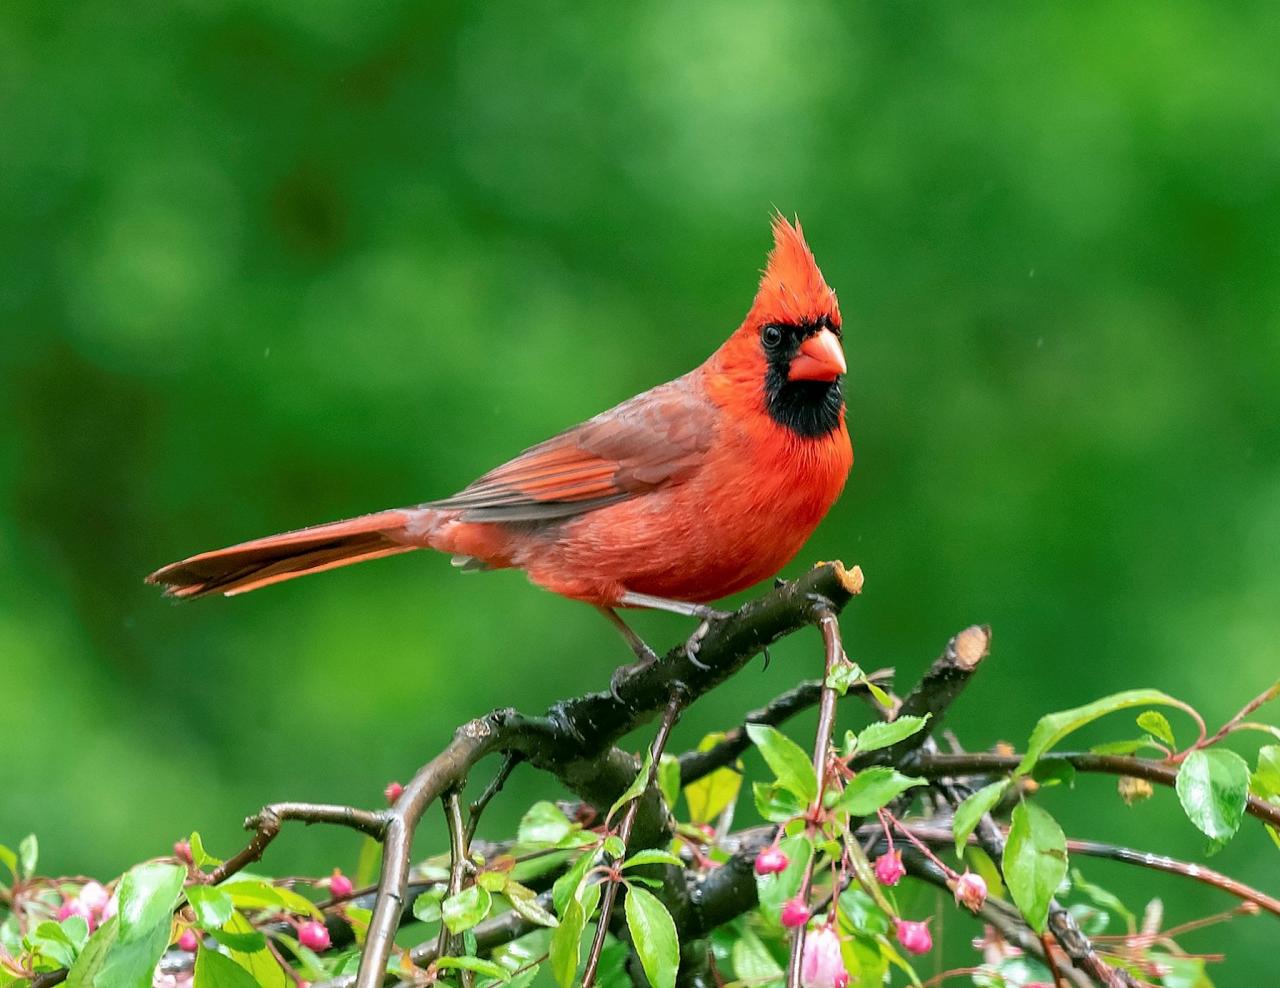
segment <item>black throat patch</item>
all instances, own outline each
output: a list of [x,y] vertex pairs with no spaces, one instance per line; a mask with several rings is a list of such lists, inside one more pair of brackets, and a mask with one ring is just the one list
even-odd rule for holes
[[[765,383],[765,399],[767,412],[774,421],[804,438],[819,438],[834,432],[839,426],[843,405],[842,376],[829,382],[808,380],[788,381],[791,362],[803,341],[825,327],[839,333],[826,319],[820,323],[799,325],[772,324],[762,330],[761,344],[767,363]],[[781,340],[775,345],[770,345],[770,329],[781,330]]]

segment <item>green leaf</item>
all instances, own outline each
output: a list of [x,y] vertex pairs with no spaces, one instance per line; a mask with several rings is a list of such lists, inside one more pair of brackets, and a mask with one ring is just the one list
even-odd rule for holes
[[837,918],[844,933],[871,936],[888,934],[892,926],[891,917],[875,903],[871,896],[861,889],[853,886],[841,893],[838,899],[838,909]]
[[1280,745],[1267,745],[1259,749],[1256,770],[1251,774],[1250,787],[1254,794],[1263,799],[1271,799],[1280,795]]
[[[690,821],[696,824],[713,822],[722,812],[738,798],[742,783],[741,762],[736,760],[733,765],[719,768],[685,787],[685,797],[690,813]],[[704,752],[713,748],[727,738],[723,732],[713,732],[703,737],[698,746],[698,752]]]
[[[48,920],[38,924],[26,937],[33,949],[41,955],[61,967],[71,967],[78,952],[78,946],[58,922]],[[81,923],[87,934],[87,926],[82,918],[74,917]]]
[[553,933],[549,951],[549,960],[553,976],[561,988],[572,988],[576,976],[580,955],[581,939],[587,920],[583,905],[576,896],[571,896],[561,914],[560,924]]
[[879,986],[885,984],[888,978],[888,961],[881,950],[879,941],[875,938],[854,935],[846,938],[842,943],[841,953],[847,970],[853,976],[850,983],[857,986]]
[[483,871],[476,876],[475,883],[486,890],[492,892],[501,892],[507,884],[508,876],[505,872],[497,871]]
[[809,838],[802,834],[782,839],[778,846],[788,859],[788,867],[779,873],[755,877],[760,911],[774,922],[778,922],[779,912],[784,902],[796,895],[800,887],[804,872],[813,854],[813,845]]
[[1161,712],[1154,710],[1147,710],[1140,714],[1136,719],[1137,726],[1171,747],[1176,748],[1176,743],[1172,729],[1167,718]]
[[602,850],[610,857],[614,859],[621,858],[626,852],[626,846],[621,837],[614,835],[605,838],[602,844]]
[[588,850],[581,855],[571,868],[553,884],[553,903],[557,914],[563,918],[567,907],[570,900],[576,898],[584,878],[596,859],[596,853],[592,850]]
[[679,761],[675,756],[664,752],[659,760],[658,777],[658,785],[668,808],[674,811],[680,792],[681,775]]
[[12,849],[5,845],[0,844],[0,863],[4,864],[13,876],[18,878],[18,858],[16,854]]
[[606,821],[612,818],[615,812],[627,803],[643,794],[647,787],[652,767],[652,752],[646,751],[640,770],[629,786],[615,801],[606,815]]
[[124,875],[120,883],[118,895],[119,939],[123,943],[148,937],[157,926],[163,925],[167,930],[171,922],[171,916],[182,892],[187,870],[176,865],[160,863],[149,863],[136,866]]
[[1176,791],[1187,816],[1199,830],[1214,841],[1225,841],[1236,833],[1246,808],[1250,775],[1247,763],[1236,753],[1221,747],[1191,751],[1180,765],[1176,780]]
[[643,865],[664,864],[672,865],[683,868],[685,863],[677,856],[667,851],[656,849],[644,849],[631,856],[624,862],[622,868],[626,869]]
[[746,982],[763,987],[779,982],[783,979],[784,971],[757,935],[748,927],[743,927],[740,935],[733,943],[731,957],[734,974],[737,980]]
[[917,733],[924,727],[930,715],[926,714],[924,717],[906,715],[890,722],[878,722],[869,725],[858,734],[856,748],[859,752],[867,752],[886,748]]
[[625,917],[635,950],[639,957],[646,976],[652,988],[674,988],[680,960],[679,944],[674,922],[663,903],[650,892],[633,886],[626,892]]
[[474,957],[454,957],[446,956],[435,960],[435,966],[440,969],[464,969],[506,982],[511,980],[511,973],[500,965],[494,962]]
[[151,988],[156,965],[170,942],[170,925],[166,923],[153,926],[150,932],[137,939],[127,942],[120,942],[118,920],[113,918],[102,925],[89,941],[70,970],[66,984],[71,988]]
[[106,962],[108,953],[117,942],[118,926],[114,919],[103,924],[89,940],[70,969],[66,983],[67,988],[92,988],[96,984],[107,984],[99,981],[99,976]]
[[824,681],[826,687],[835,691],[841,696],[845,695],[850,687],[862,678],[863,674],[859,666],[849,662],[839,662],[834,665]]
[[191,906],[197,921],[204,928],[221,927],[229,920],[234,908],[231,898],[223,889],[202,885],[191,885],[186,890],[188,902]]
[[371,836],[365,836],[361,843],[353,880],[356,887],[363,887],[372,883],[378,875],[381,860],[382,844]]
[[559,923],[555,916],[543,907],[532,890],[514,881],[509,881],[503,893],[514,910],[526,919],[538,925],[554,929]]
[[958,805],[952,823],[952,827],[957,854],[962,854],[964,846],[984,815],[990,812],[999,802],[1010,784],[1010,780],[1006,779],[985,786],[971,794]]
[[1097,744],[1089,748],[1090,752],[1096,754],[1131,754],[1143,748],[1147,748],[1164,753],[1153,738],[1148,734],[1140,738]]
[[258,983],[248,971],[233,960],[212,949],[198,950],[194,973],[194,988],[258,988]]
[[753,783],[753,795],[757,811],[763,819],[776,823],[784,823],[806,812],[807,808],[795,794],[775,783]]
[[1087,881],[1078,869],[1072,869],[1071,875],[1074,889],[1086,896],[1098,906],[1110,912],[1123,919],[1131,929],[1136,928],[1136,917],[1123,903],[1118,897],[1102,887]]
[[219,929],[211,929],[205,930],[215,941],[233,951],[246,954],[252,954],[266,949],[266,940],[264,935],[251,927],[243,930],[237,926],[230,929],[226,925]]
[[746,729],[751,740],[759,750],[781,786],[788,790],[806,804],[810,804],[816,799],[818,788],[817,777],[809,758],[795,742],[771,726],[762,724],[747,724]]
[[573,825],[564,812],[552,803],[547,801],[540,801],[533,804],[521,819],[517,833],[517,841],[523,844],[555,845],[572,831]]
[[472,886],[444,900],[442,904],[442,915],[444,923],[451,933],[457,934],[474,926],[487,916],[492,904],[492,898],[489,891],[479,886]]
[[35,873],[39,855],[39,846],[37,836],[33,833],[23,838],[19,844],[18,854],[22,874],[26,877],[32,877]]
[[188,843],[190,847],[193,863],[197,868],[202,869],[210,867],[217,867],[224,863],[222,860],[209,854],[205,848],[199,831],[191,833]]
[[1038,933],[1044,932],[1050,901],[1066,875],[1068,863],[1065,835],[1051,815],[1035,804],[1021,803],[1014,808],[1003,861],[1005,884],[1029,925]]
[[1067,759],[1056,756],[1046,756],[1039,760],[1030,773],[1032,778],[1042,786],[1064,785],[1073,786],[1077,773],[1075,768]]
[[424,891],[416,897],[412,908],[414,916],[421,922],[430,923],[439,921],[441,914],[441,908],[440,904],[447,890],[444,886],[435,886]]
[[1046,715],[1039,720],[1031,735],[1026,753],[1015,771],[1015,777],[1027,773],[1041,756],[1068,735],[1089,723],[1105,715],[1122,709],[1150,704],[1181,707],[1182,703],[1159,691],[1151,689],[1136,689],[1116,693],[1080,707]]
[[914,777],[909,777],[888,766],[874,766],[862,770],[850,781],[836,803],[835,808],[847,812],[856,817],[868,816],[886,805],[909,788],[928,784],[926,779]]
[[[263,944],[252,949],[229,948],[231,959],[250,974],[260,988],[287,988],[288,984],[283,970],[272,955],[265,948],[265,940],[244,915],[234,911],[231,918],[220,932],[208,931],[216,939],[223,943],[223,936],[233,936],[246,943],[256,936]],[[201,954],[208,952],[202,949]]]

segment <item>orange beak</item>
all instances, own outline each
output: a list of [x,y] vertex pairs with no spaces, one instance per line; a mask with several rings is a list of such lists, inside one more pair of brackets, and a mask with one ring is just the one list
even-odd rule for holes
[[806,339],[801,345],[797,354],[790,364],[788,380],[793,381],[807,380],[828,382],[847,372],[846,364],[839,340],[831,330],[825,328]]

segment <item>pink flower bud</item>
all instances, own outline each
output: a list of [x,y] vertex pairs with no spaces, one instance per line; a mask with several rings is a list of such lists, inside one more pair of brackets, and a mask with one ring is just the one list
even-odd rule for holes
[[928,953],[932,948],[932,938],[926,922],[917,922],[898,919],[896,923],[896,936],[899,942],[907,952],[918,955]]
[[984,878],[967,870],[957,879],[954,890],[954,894],[957,905],[961,905],[976,913],[980,910],[988,895],[988,890]]
[[336,899],[341,899],[349,897],[352,893],[354,887],[352,881],[338,869],[335,869],[329,880],[329,887],[331,895]]
[[177,942],[178,948],[189,953],[194,953],[197,949],[199,945],[199,938],[193,929],[187,927],[180,936]]
[[76,915],[85,920],[91,931],[95,925],[95,918],[89,907],[79,898],[65,901],[59,909],[57,915],[57,920],[62,921]]
[[901,852],[897,850],[890,850],[878,857],[874,863],[873,869],[877,880],[880,884],[891,887],[896,886],[906,872],[902,863]]
[[842,988],[849,980],[843,961],[839,936],[831,926],[823,926],[806,933],[803,948],[800,979],[802,988]]
[[110,899],[110,895],[104,887],[96,881],[90,881],[81,889],[78,898],[94,915],[100,915]]
[[301,945],[315,951],[327,950],[330,946],[330,936],[325,924],[313,920],[302,923],[298,929],[298,938]]
[[112,896],[103,908],[100,919],[104,922],[116,916],[118,908],[118,896]]
[[789,928],[795,928],[803,926],[810,917],[810,912],[806,903],[799,896],[785,902],[781,910],[780,920],[783,926]]
[[404,790],[402,785],[399,782],[393,781],[388,783],[384,790],[384,794],[388,803],[393,805],[399,798]]
[[761,876],[783,872],[789,865],[789,860],[786,854],[776,847],[768,847],[759,852],[754,863],[754,869],[756,874]]
[[176,858],[185,864],[189,865],[193,865],[193,857],[190,843],[186,840],[178,840],[173,845],[173,851]]

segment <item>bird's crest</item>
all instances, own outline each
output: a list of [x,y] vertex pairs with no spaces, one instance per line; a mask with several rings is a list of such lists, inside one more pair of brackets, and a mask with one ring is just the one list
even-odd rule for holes
[[771,223],[774,240],[749,319],[758,325],[771,322],[794,324],[815,322],[825,316],[838,326],[840,320],[837,298],[825,281],[806,242],[798,218],[794,225],[778,212]]

